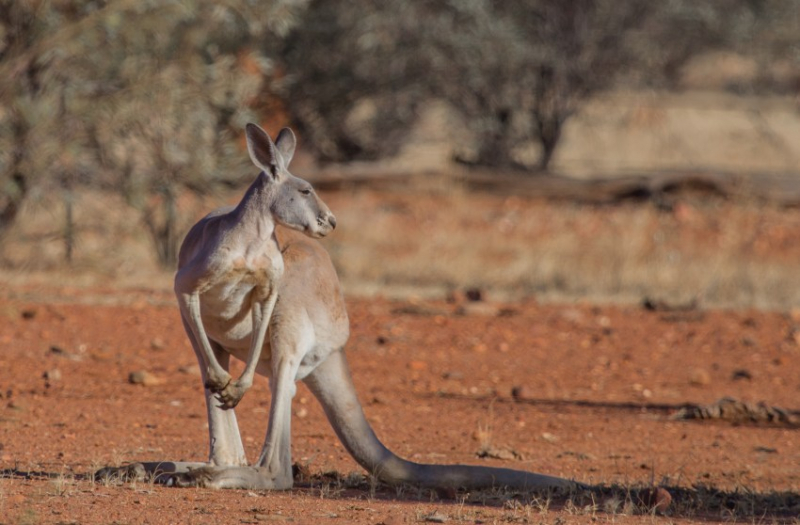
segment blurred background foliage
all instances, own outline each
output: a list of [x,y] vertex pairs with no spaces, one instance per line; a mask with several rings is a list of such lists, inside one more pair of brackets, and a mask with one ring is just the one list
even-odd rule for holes
[[267,81],[275,75],[278,42],[296,25],[303,7],[303,2],[266,3],[243,1],[210,2],[196,1],[90,1],[4,0],[0,6],[0,182],[0,235],[13,224],[25,199],[38,192],[62,191],[66,200],[78,184],[121,191],[126,203],[139,211],[163,265],[173,265],[180,235],[175,199],[182,190],[205,193],[220,185],[238,184],[245,172],[240,164],[244,159],[236,141],[246,121],[259,119],[254,109]]
[[[680,68],[694,56],[712,49],[737,50],[763,59],[780,53],[797,59],[798,2],[734,0],[648,2],[644,0],[415,1],[351,2],[346,6],[332,0],[317,0],[310,3],[301,21],[287,36],[281,56],[289,79],[286,100],[293,118],[302,127],[322,158],[337,161],[380,157],[395,153],[420,104],[432,98],[445,100],[462,116],[477,143],[467,150],[464,161],[482,165],[546,169],[560,138],[562,124],[593,94],[616,86],[675,88]],[[535,165],[519,166],[512,153],[521,143],[538,142],[542,150]],[[770,89],[753,84],[742,89]]]
[[[318,162],[339,162],[384,159],[398,153],[425,103],[440,100],[463,119],[467,139],[456,155],[465,164],[540,172],[548,169],[565,123],[591,96],[608,89],[677,88],[680,69],[694,56],[714,50],[729,50],[749,57],[765,68],[748,80],[726,88],[741,93],[798,93],[798,77],[776,83],[765,67],[779,57],[797,70],[800,61],[799,0],[415,0],[353,1],[317,0],[224,0],[217,2],[185,0],[0,0],[0,241],[14,224],[25,200],[57,193],[64,202],[64,231],[67,259],[72,258],[75,191],[87,187],[118,193],[137,212],[162,265],[172,267],[184,225],[176,204],[185,191],[200,195],[245,183],[253,174],[242,151],[241,130],[247,121],[294,126]],[[525,161],[515,152],[534,144],[538,157]]]

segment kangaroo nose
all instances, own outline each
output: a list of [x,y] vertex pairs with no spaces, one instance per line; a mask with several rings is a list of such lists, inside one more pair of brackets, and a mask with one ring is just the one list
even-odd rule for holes
[[328,219],[328,221],[332,228],[335,229],[337,224],[335,216],[331,215],[330,215]]

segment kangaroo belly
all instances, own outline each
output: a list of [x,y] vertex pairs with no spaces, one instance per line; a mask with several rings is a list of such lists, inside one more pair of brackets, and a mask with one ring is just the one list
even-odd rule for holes
[[253,295],[259,293],[257,287],[250,283],[225,284],[213,287],[200,296],[200,310],[202,322],[208,336],[212,339],[228,349],[239,348],[248,349],[253,332],[252,309]]
[[[259,362],[256,369],[256,373],[269,378],[271,374],[271,360],[272,358],[270,342],[267,340],[263,347]],[[249,349],[240,347],[226,347],[230,354],[245,364],[247,361]]]

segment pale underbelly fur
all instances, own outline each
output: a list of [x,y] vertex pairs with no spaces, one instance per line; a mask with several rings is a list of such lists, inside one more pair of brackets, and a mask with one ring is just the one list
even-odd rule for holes
[[[253,329],[253,323],[251,310],[252,298],[256,289],[255,285],[239,283],[233,284],[226,283],[210,289],[200,296],[200,312],[203,325],[209,338],[215,341],[230,351],[241,348],[247,351],[250,345]],[[206,312],[215,312],[210,315]]]
[[[200,297],[201,318],[208,337],[219,344],[229,353],[243,362],[247,361],[253,334],[251,303],[255,286],[238,284],[213,287]],[[314,330],[311,322],[306,315],[304,319],[295,321],[302,323],[302,333],[306,335],[298,341],[301,361],[295,379],[300,381],[312,371],[330,354],[331,350],[327,345],[315,344]],[[268,331],[257,368],[257,373],[270,377],[272,355],[270,343],[270,335]],[[220,312],[214,315],[203,315],[203,312]]]

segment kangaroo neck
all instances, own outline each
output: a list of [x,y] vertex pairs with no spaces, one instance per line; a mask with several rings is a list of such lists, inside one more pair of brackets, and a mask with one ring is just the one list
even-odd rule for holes
[[233,229],[240,230],[247,235],[260,239],[266,239],[272,236],[275,229],[275,221],[272,215],[272,209],[276,192],[275,185],[263,171],[250,186],[232,214],[234,218]]

